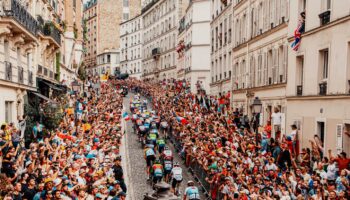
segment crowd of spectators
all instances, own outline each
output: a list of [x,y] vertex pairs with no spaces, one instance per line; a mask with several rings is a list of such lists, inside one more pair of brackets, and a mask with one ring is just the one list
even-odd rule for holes
[[[71,91],[66,94],[68,101],[59,103],[66,103],[63,117],[59,126],[53,130],[48,130],[39,121],[34,125],[31,133],[24,134],[26,118],[19,117],[18,124],[2,124],[0,134],[0,171],[0,193],[1,199],[11,200],[68,199],[105,199],[112,200],[125,199],[127,190],[124,180],[119,149],[123,133],[120,127],[122,107],[122,98],[115,86],[119,84],[118,80],[113,80],[106,82],[100,82],[99,78],[89,77],[80,91],[76,92]],[[29,148],[25,148],[24,138],[31,140]]]
[[[310,147],[301,149],[299,154],[299,132],[296,125],[292,124],[292,132],[271,134],[272,129],[270,123],[260,125],[254,130],[249,119],[236,109],[231,109],[227,103],[229,95],[221,95],[217,97],[206,95],[202,90],[197,94],[191,93],[188,88],[186,82],[178,81],[165,81],[159,84],[142,83],[136,80],[129,82],[130,86],[152,98],[154,108],[161,117],[165,117],[170,124],[169,133],[181,147],[181,152],[188,167],[197,166],[194,171],[195,176],[199,166],[206,176],[204,180],[199,180],[207,190],[211,199],[281,199],[285,200],[294,199],[308,199],[321,200],[325,199],[344,200],[350,198],[350,187],[349,183],[350,173],[349,165],[350,161],[345,152],[336,155],[330,150],[324,150],[317,135],[310,142]],[[179,116],[186,120],[176,120]],[[254,132],[258,130],[258,135]]]

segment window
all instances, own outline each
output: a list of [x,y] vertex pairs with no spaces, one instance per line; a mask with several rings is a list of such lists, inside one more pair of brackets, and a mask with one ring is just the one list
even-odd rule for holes
[[28,52],[26,56],[27,62],[27,70],[31,69],[30,68],[31,62],[31,58],[30,60],[31,54],[29,53]]
[[322,147],[324,147],[325,133],[325,122],[321,121],[317,121],[317,134],[316,134],[319,138],[322,143],[322,145],[321,143]]
[[13,102],[11,101],[5,101],[5,122],[9,123],[12,122],[12,106]]
[[328,74],[329,60],[329,52],[327,48],[326,50],[322,50],[320,53],[321,59],[321,79],[324,80],[328,78]]
[[306,10],[306,0],[299,0],[299,13],[300,13]]
[[110,63],[111,56],[109,55],[107,55],[107,63]]
[[123,13],[123,20],[128,20],[129,18],[129,13]]
[[302,95],[303,87],[302,89],[303,83],[303,79],[304,73],[303,75],[304,62],[304,58],[303,56],[299,56],[297,57],[296,68],[296,82],[297,95]]
[[330,10],[331,8],[331,0],[323,0],[322,4],[323,10],[324,11]]
[[129,5],[129,0],[123,0],[123,7],[128,7]]
[[267,73],[268,80],[267,80],[269,85],[273,83],[272,76],[273,78],[273,71],[274,67],[273,58],[273,50],[269,50],[267,56],[267,66],[268,70],[267,68],[268,72],[267,70],[268,75]]
[[7,41],[4,42],[4,47],[5,61],[9,61],[10,60],[9,57],[10,59],[9,48],[9,42]]

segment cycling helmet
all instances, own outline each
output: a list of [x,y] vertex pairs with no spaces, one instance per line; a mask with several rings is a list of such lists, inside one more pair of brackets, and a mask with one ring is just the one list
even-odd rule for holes
[[188,186],[193,186],[194,184],[195,183],[191,180],[190,179],[187,183]]
[[166,150],[169,150],[169,147],[167,146],[166,145],[164,149]]
[[174,166],[179,166],[179,164],[180,163],[176,162],[175,161]]
[[160,160],[156,159],[158,160],[155,160],[155,164],[160,164]]

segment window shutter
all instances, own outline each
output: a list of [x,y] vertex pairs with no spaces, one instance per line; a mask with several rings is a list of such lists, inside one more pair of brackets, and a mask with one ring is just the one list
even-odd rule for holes
[[264,80],[263,78],[264,85],[268,85],[268,68],[267,64],[268,66],[267,59],[267,54],[268,53],[264,52],[263,60],[264,66]]
[[285,82],[287,77],[286,76],[288,75],[286,75],[288,64],[288,45],[284,45],[283,48],[283,55],[280,56],[283,56],[283,60],[280,72],[280,75],[284,76],[283,77],[282,81]]
[[341,153],[343,150],[343,124],[337,124],[336,127],[336,141],[337,147],[336,145],[337,149],[335,150],[337,150],[337,154]]

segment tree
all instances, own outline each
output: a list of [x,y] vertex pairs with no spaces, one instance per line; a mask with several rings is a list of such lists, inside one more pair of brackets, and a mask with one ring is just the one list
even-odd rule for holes
[[78,72],[78,76],[80,80],[84,81],[85,80],[87,75],[86,72],[85,67],[83,62],[82,62],[79,67]]

